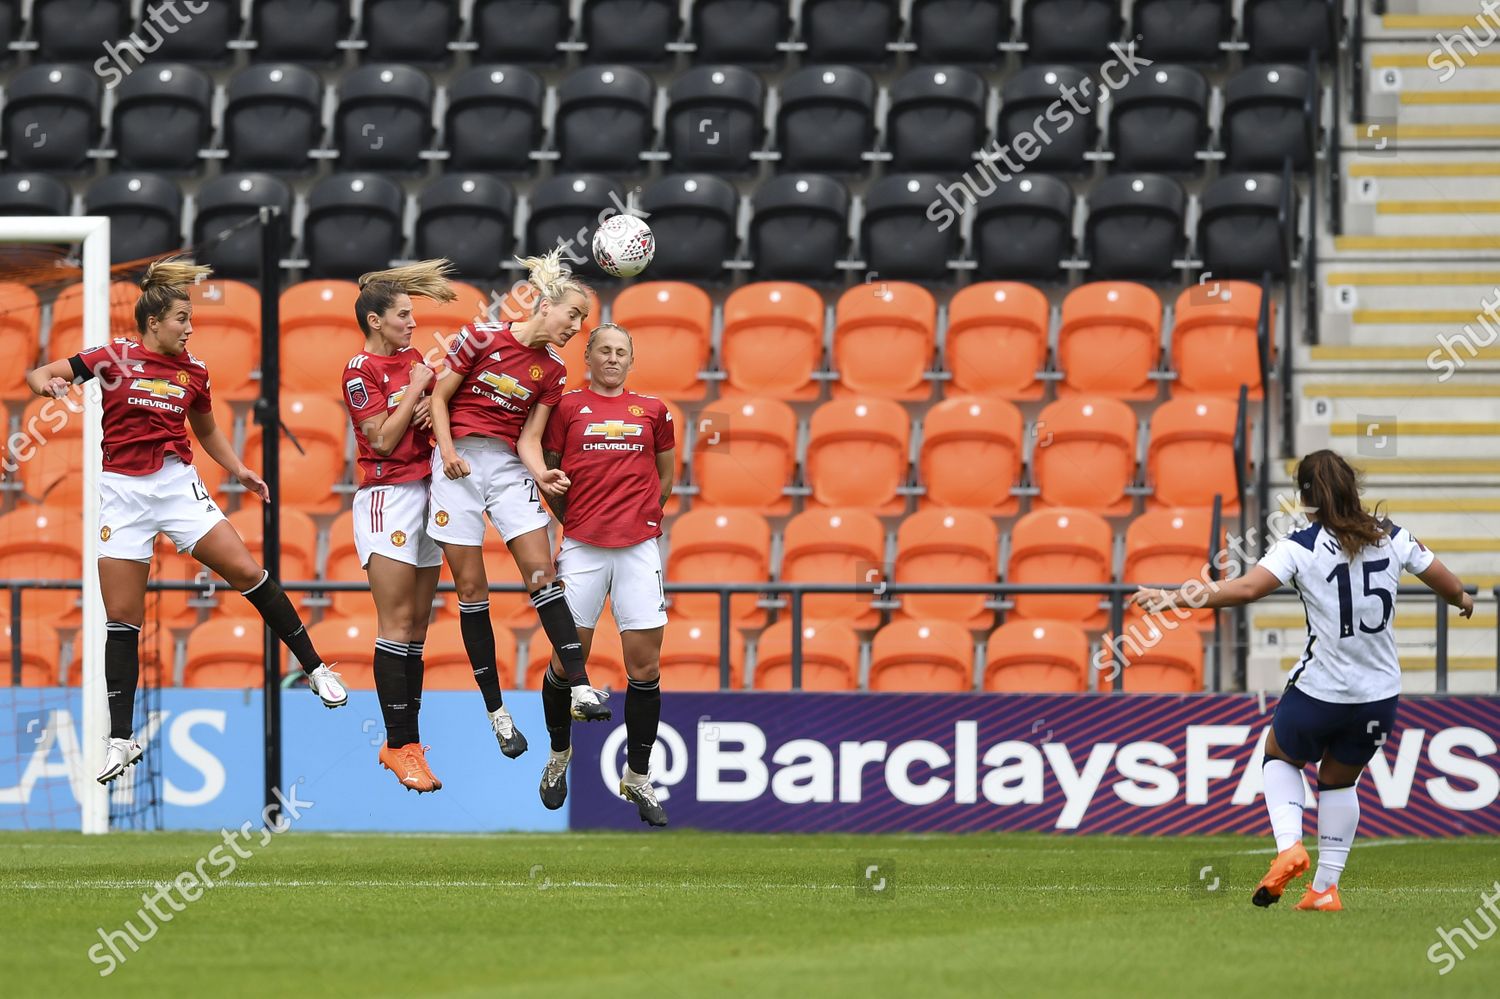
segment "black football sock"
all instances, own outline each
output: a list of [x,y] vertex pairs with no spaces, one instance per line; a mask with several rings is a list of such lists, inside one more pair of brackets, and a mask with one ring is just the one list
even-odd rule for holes
[[646,775],[649,771],[651,751],[656,740],[661,708],[661,697],[659,679],[647,682],[629,679],[624,710],[627,733],[627,764],[635,774]]
[[408,712],[407,729],[411,742],[421,743],[419,716],[422,699],[425,666],[423,658],[424,642],[412,642],[407,644],[406,673],[407,694],[410,706]]
[[116,621],[108,621],[104,663],[111,731],[110,738],[128,739],[132,736],[135,699],[139,676],[139,645],[140,627]]
[[571,691],[565,679],[559,678],[549,664],[545,672],[542,687],[542,700],[546,725],[550,738],[552,751],[560,753],[566,751],[571,744]]
[[482,694],[487,712],[493,712],[504,705],[496,664],[496,650],[493,626],[490,617],[490,603],[486,600],[472,603],[460,602],[460,624],[463,641],[476,682]]
[[263,573],[261,581],[242,593],[278,637],[293,653],[305,673],[310,674],[323,663],[312,644],[302,620],[278,582],[270,577],[268,571]]
[[556,581],[531,593],[530,600],[537,613],[543,628],[563,668],[563,672],[571,686],[585,685],[589,684],[580,638],[562,587]]
[[407,733],[410,702],[407,691],[406,670],[407,645],[377,637],[373,662],[374,681],[386,731],[386,745],[394,750],[411,742]]

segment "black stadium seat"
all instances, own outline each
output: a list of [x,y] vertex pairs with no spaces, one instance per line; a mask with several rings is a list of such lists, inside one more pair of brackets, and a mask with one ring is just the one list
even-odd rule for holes
[[529,153],[540,146],[542,135],[542,113],[546,86],[535,72],[519,66],[477,66],[454,77],[447,88],[446,145],[450,154],[446,169],[459,171],[523,172],[530,168]]
[[[33,31],[39,46],[35,58],[41,62],[76,62],[92,64],[101,58],[121,68],[119,72],[130,72],[152,55],[135,47],[121,48],[129,34],[130,3],[126,0],[35,0],[32,11]],[[150,45],[154,38],[147,36],[140,40]]]
[[626,205],[623,188],[610,178],[597,174],[557,175],[537,184],[531,193],[523,249],[526,255],[539,255],[560,246],[564,248],[564,258],[576,272],[595,282],[606,277],[593,261],[591,249],[593,235],[603,217],[619,213]]
[[1106,178],[1095,185],[1088,195],[1088,217],[1085,229],[1085,252],[1090,260],[1091,279],[1125,278],[1147,280],[1167,280],[1175,274],[1172,262],[1184,252],[1187,197],[1181,185],[1173,178],[1151,174],[1117,174]]
[[1232,33],[1232,0],[1137,0],[1133,9],[1133,25],[1138,36],[1137,49],[1142,57],[1161,62],[1216,64],[1221,60],[1220,42],[1229,41]]
[[899,77],[890,87],[885,129],[885,144],[893,155],[891,169],[897,171],[931,171],[957,174],[969,169],[974,163],[973,154],[981,148],[986,136],[987,87],[983,77],[969,69],[951,65],[916,68]]
[[340,82],[338,107],[334,127],[340,169],[352,171],[375,170],[408,173],[420,172],[425,167],[418,155],[431,144],[433,87],[430,79],[420,70],[401,64],[365,66],[347,73]]
[[597,171],[611,173],[633,173],[641,170],[640,153],[652,145],[654,88],[651,78],[638,69],[623,65],[585,66],[566,77],[558,88],[554,131],[560,156],[559,171]]
[[7,63],[11,58],[11,53],[8,47],[11,42],[17,40],[21,31],[21,20],[20,16],[22,4],[21,0],[0,0],[0,64]]
[[739,66],[699,66],[677,76],[671,84],[665,122],[665,138],[675,171],[707,170],[717,173],[746,173],[754,166],[749,155],[763,145],[765,88],[757,75]]
[[[207,64],[222,64],[232,56],[226,44],[239,36],[241,28],[241,5],[239,0],[210,0],[183,11],[192,15],[181,21],[162,15],[163,22],[173,26],[175,31],[165,32],[160,47],[151,55],[152,61],[163,60]],[[157,7],[157,3],[142,4],[143,22],[136,30],[137,37],[149,41],[153,29],[147,26],[149,11]]]
[[1289,157],[1296,172],[1308,169],[1314,157],[1313,119],[1315,94],[1306,71],[1296,65],[1252,65],[1230,78],[1225,87],[1221,134],[1226,156],[1224,168],[1231,171],[1279,170]]
[[107,216],[110,220],[110,259],[116,264],[164,254],[182,248],[181,230],[182,194],[175,183],[158,175],[121,172],[104,177],[89,188],[84,199],[84,214]]
[[652,274],[660,277],[714,281],[724,281],[729,275],[722,267],[722,262],[733,257],[737,249],[736,226],[739,198],[734,186],[722,178],[706,173],[668,175],[647,187],[641,196],[640,206],[655,236],[656,252],[651,268]]
[[420,259],[446,257],[453,262],[459,274],[467,280],[492,280],[500,274],[502,263],[510,260],[514,249],[515,193],[509,184],[499,178],[482,174],[448,174],[425,188],[418,197],[419,212],[415,228],[415,256]]
[[258,280],[260,276],[262,226],[240,224],[256,216],[262,207],[278,207],[288,222],[283,231],[288,237],[288,243],[278,248],[278,257],[290,251],[290,225],[293,197],[290,187],[277,177],[264,173],[223,174],[205,182],[196,196],[196,211],[192,227],[192,240],[198,261],[212,266],[218,276],[236,279]]
[[1057,280],[1061,274],[1060,262],[1073,255],[1073,216],[1075,199],[1071,187],[1059,178],[1042,174],[1013,177],[1008,181],[984,183],[981,197],[970,210],[973,215],[971,243],[977,264],[976,280],[1010,279]]
[[321,146],[322,132],[321,114],[322,85],[316,72],[292,63],[255,64],[235,75],[227,85],[223,132],[229,153],[226,168],[230,170],[267,170],[277,172],[300,172],[310,168],[307,151]]
[[458,39],[461,27],[459,4],[443,0],[365,0],[363,7],[363,35],[367,44],[363,57],[373,62],[401,62],[435,65],[446,63],[449,56],[447,44]]
[[1209,134],[1208,113],[1210,90],[1207,80],[1196,70],[1181,66],[1158,65],[1146,68],[1128,80],[1124,87],[1113,93],[1110,102],[1110,145],[1114,154],[1113,169],[1124,171],[1150,171],[1174,173],[1197,173],[1201,164],[1194,154],[1206,148]]
[[7,88],[3,116],[4,146],[8,151],[7,169],[20,171],[75,172],[85,169],[87,151],[95,146],[100,134],[99,112],[100,86],[98,78],[88,68],[76,65],[44,64],[21,70],[12,77]]
[[403,243],[402,226],[404,198],[401,188],[392,180],[375,173],[333,174],[317,182],[307,195],[307,213],[303,228],[305,253],[310,262],[308,277],[353,279],[366,272],[388,267],[391,260],[400,256]]
[[917,48],[916,63],[949,63],[990,65],[1000,58],[997,46],[1009,38],[1012,26],[1010,3],[991,0],[913,0],[911,11],[912,31]]
[[787,40],[790,33],[790,4],[777,0],[699,0],[692,8],[693,39],[696,45],[694,60],[704,63],[731,63],[761,67],[771,66],[781,60],[778,43]]
[[1281,176],[1274,174],[1223,174],[1201,193],[1198,226],[1198,252],[1204,263],[1204,271],[1220,278],[1259,280],[1265,271],[1283,277],[1290,268],[1290,230],[1296,219],[1295,189],[1292,193],[1287,214],[1283,215],[1283,186]]
[[948,276],[947,262],[956,256],[960,247],[961,227],[955,224],[944,229],[932,224],[928,214],[929,208],[938,197],[939,176],[928,174],[892,174],[875,181],[865,193],[861,230],[862,254],[868,269],[881,277],[925,281],[939,281]]
[[807,46],[805,61],[813,63],[848,63],[868,65],[884,63],[888,57],[887,44],[897,40],[901,26],[899,0],[804,0],[801,15],[801,36]]
[[546,64],[559,60],[558,43],[567,40],[570,31],[569,0],[475,0],[473,16],[473,35],[480,48],[476,57],[480,62]]
[[1022,37],[1028,46],[1025,59],[1033,63],[1077,63],[1096,68],[1112,56],[1108,45],[1122,38],[1121,0],[1025,0],[1022,13]]
[[837,277],[836,262],[847,256],[850,194],[843,184],[831,177],[820,174],[787,174],[773,178],[758,189],[752,199],[754,213],[750,228],[750,250],[757,276],[772,279],[831,281]]
[[665,61],[670,55],[666,46],[677,40],[680,30],[677,0],[584,0],[581,15],[583,39],[588,45],[586,57],[590,63],[621,63],[651,65]]
[[1333,49],[1341,4],[1330,0],[1245,0],[1243,17],[1243,34],[1250,47],[1249,60],[1253,62],[1282,62],[1300,64],[1306,60],[1309,50],[1315,51],[1320,61],[1326,61]]
[[849,65],[804,67],[786,78],[780,88],[777,122],[778,144],[782,156],[780,168],[789,171],[811,170],[850,174],[864,171],[865,165],[860,154],[872,148],[874,136],[874,111],[877,94],[875,81],[866,73]]
[[338,42],[350,35],[350,5],[336,0],[257,0],[252,6],[252,38],[256,40],[255,59],[262,61],[283,61],[305,63],[327,63],[339,58]]
[[117,89],[112,132],[118,153],[116,169],[191,172],[198,164],[198,151],[208,144],[212,131],[213,84],[206,72],[182,63],[153,63],[124,78]]
[[29,216],[59,216],[71,214],[72,194],[67,184],[49,175],[40,173],[0,174],[0,217]]
[[1061,65],[1026,67],[1007,79],[1002,88],[1002,100],[996,132],[999,145],[1010,148],[1011,164],[1027,165],[1027,154],[1032,153],[1028,168],[1041,171],[1077,173],[1086,169],[1085,154],[1095,148],[1098,126],[1098,110],[1081,116],[1065,98],[1070,92],[1078,104],[1091,108],[1096,102],[1095,90],[1083,90],[1087,76],[1081,70]]

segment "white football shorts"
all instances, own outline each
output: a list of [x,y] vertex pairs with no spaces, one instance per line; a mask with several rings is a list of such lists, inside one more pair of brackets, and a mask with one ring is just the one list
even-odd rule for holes
[[595,628],[601,615],[606,596],[610,599],[613,616],[620,631],[647,630],[663,627],[667,622],[659,539],[650,539],[625,548],[604,548],[565,537],[557,561],[558,578],[563,582],[566,597],[576,625],[581,628]]
[[361,566],[368,568],[371,555],[378,554],[396,561],[419,567],[439,566],[442,561],[442,551],[427,533],[429,490],[427,480],[415,480],[396,484],[361,487],[354,496],[353,515],[355,543]]
[[209,494],[195,468],[169,453],[165,455],[162,468],[148,475],[136,476],[106,471],[100,471],[99,557],[150,562],[157,534],[166,533],[180,553],[189,553],[204,536],[226,518]]
[[434,447],[427,527],[427,533],[436,542],[481,547],[485,536],[484,519],[487,515],[505,543],[534,530],[548,528],[551,518],[538,493],[536,484],[509,442],[498,438],[467,436],[454,441],[457,452],[470,466],[470,475],[460,479],[448,479],[444,473],[440,451]]

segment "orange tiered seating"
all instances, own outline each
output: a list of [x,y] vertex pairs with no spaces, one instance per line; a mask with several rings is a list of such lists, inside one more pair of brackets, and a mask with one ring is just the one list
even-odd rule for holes
[[841,295],[836,306],[833,346],[834,365],[840,377],[835,389],[836,397],[871,397],[911,401],[928,398],[932,390],[922,376],[932,362],[936,337],[937,304],[932,294],[920,285],[899,281],[854,286]]
[[1059,365],[1065,376],[1059,387],[1059,396],[1081,393],[1133,400],[1154,399],[1158,391],[1148,376],[1160,357],[1162,304],[1156,293],[1144,285],[1119,280],[1088,283],[1070,292],[1063,301],[1058,351]]
[[[535,612],[530,603],[528,593],[523,591],[491,592],[489,596],[492,616],[497,623],[516,630],[522,630],[536,626],[537,620]],[[492,583],[522,583],[522,578],[509,549],[498,543],[498,536],[487,537],[483,553],[487,582]],[[456,628],[459,615],[456,592],[448,591],[437,594],[440,602],[440,617],[447,618]],[[440,571],[440,583],[453,583],[452,574],[445,558]],[[352,532],[350,543],[352,552]]]
[[[79,352],[84,344],[82,283],[65,287],[54,300],[47,347],[44,360],[63,360]],[[110,284],[110,317],[109,338],[139,338],[133,310],[140,297],[140,287],[133,282],[115,281]]]
[[798,283],[769,281],[750,284],[732,292],[723,305],[722,356],[727,379],[726,392],[794,401],[810,401],[817,398],[819,387],[812,377],[823,359],[825,307],[822,297],[813,289]]
[[[671,524],[666,571],[670,582],[748,582],[769,580],[771,539],[770,529],[764,517],[752,511],[724,508],[696,507],[674,519]],[[696,619],[718,619],[718,597],[711,594],[678,593],[670,595],[672,613]],[[764,622],[765,612],[757,607],[755,594],[731,596],[731,615],[743,627],[758,627]]]
[[1036,424],[1037,441],[1032,458],[1034,474],[1040,488],[1039,504],[1080,507],[1108,516],[1129,514],[1134,500],[1125,491],[1135,477],[1137,430],[1136,416],[1124,402],[1103,396],[1075,397],[1056,400],[1041,411]]
[[[446,690],[477,691],[471,663],[464,646],[460,629],[456,621],[445,621],[436,624],[428,629],[424,643],[424,690]],[[504,689],[514,688],[516,684],[516,638],[509,628],[495,623],[496,669]]]
[[217,614],[193,629],[188,639],[183,685],[189,687],[259,688],[264,684],[263,650],[266,630],[263,620],[256,614],[238,616]]
[[818,506],[868,508],[887,516],[904,511],[905,499],[897,491],[907,480],[909,461],[910,419],[902,405],[887,399],[866,397],[829,401],[818,408],[811,417],[807,454],[807,478],[813,490],[811,503]]
[[347,617],[329,617],[310,627],[309,631],[314,645],[324,662],[334,664],[333,669],[340,674],[346,687],[351,690],[374,690],[373,661],[376,639],[379,635],[377,618],[371,613],[366,615]]
[[[213,397],[228,400],[248,400],[259,395],[259,380],[251,375],[259,368],[261,340],[261,297],[256,287],[234,280],[212,280],[196,287],[191,292],[193,332],[189,342],[189,352],[205,363],[209,372]],[[297,363],[295,357],[283,357],[283,367]]]
[[941,620],[901,620],[887,625],[876,634],[872,646],[869,687],[873,691],[904,691],[961,693],[973,690],[973,663],[974,643],[968,630],[960,624]]
[[38,358],[40,335],[40,305],[36,293],[28,286],[13,282],[0,282],[0,352],[12,361],[0,371],[0,398],[24,398],[30,395],[24,376],[35,364]]
[[921,479],[926,489],[922,505],[971,508],[993,516],[1015,514],[1019,500],[1010,491],[1020,480],[1024,445],[1021,413],[1012,403],[993,397],[953,396],[929,409],[924,420],[919,458]]
[[[1160,405],[1152,415],[1148,453],[1148,476],[1154,491],[1148,502],[1148,507],[1211,507],[1216,493],[1223,496],[1223,512],[1237,514],[1239,506],[1234,457],[1234,442],[1237,402],[1210,396],[1180,396]],[[1246,440],[1250,439],[1251,428],[1247,417]]]
[[446,351],[446,346],[461,327],[477,320],[485,322],[486,311],[491,303],[489,297],[474,286],[463,282],[451,282],[457,298],[447,304],[418,296],[413,299],[413,316],[418,324],[410,345],[432,361],[439,359]]
[[350,359],[363,348],[364,339],[357,322],[355,308],[359,288],[354,281],[316,280],[295,284],[282,293],[280,304],[281,334],[281,387],[284,392],[335,395],[341,386],[340,375]]
[[[82,517],[76,509],[25,504],[0,518],[0,578],[25,579],[79,579],[84,569],[82,551]],[[30,590],[23,594],[22,617],[52,619],[67,627],[78,620],[79,592],[75,590]]]
[[[626,690],[628,683],[621,640],[608,601],[593,633],[587,657],[587,668],[591,685],[597,688],[608,689],[618,694]],[[553,650],[544,632],[538,628],[532,635],[528,652],[525,687],[536,691],[541,688],[544,672],[551,660]]]
[[961,289],[949,302],[946,342],[947,365],[953,376],[948,392],[992,396],[1013,400],[1039,400],[1043,394],[1043,384],[1035,375],[1046,366],[1051,309],[1045,294],[1029,285],[1012,282],[982,282]]
[[[867,510],[841,508],[809,510],[791,519],[785,528],[780,577],[784,582],[860,583],[877,581],[884,577],[885,533],[878,518]],[[803,612],[807,620],[839,620],[861,629],[874,628],[878,619],[878,612],[870,606],[873,598],[868,594],[809,594],[803,598]]]
[[[1204,686],[1203,647],[1197,630],[1187,627],[1165,628],[1153,626],[1148,620],[1126,627],[1121,644],[1125,667],[1123,671],[1124,691],[1138,693],[1200,693]],[[1105,652],[1100,662],[1107,667],[1100,673],[1099,687],[1113,690],[1112,667],[1115,660],[1109,641],[1110,636],[1105,635]]]
[[[340,509],[343,498],[332,487],[343,478],[345,463],[345,435],[350,424],[344,407],[332,397],[318,395],[284,395],[281,400],[281,419],[303,448],[302,452],[283,434],[280,447],[281,494],[271,498],[311,514],[332,513]],[[252,423],[247,430],[243,455],[246,465],[261,472],[261,425]]]
[[629,377],[629,386],[636,392],[687,401],[704,399],[707,383],[699,379],[699,373],[707,367],[711,349],[713,300],[701,288],[683,282],[657,281],[631,285],[620,292],[611,305],[611,320],[629,330],[634,344],[634,365]]
[[[81,386],[73,386],[66,399],[32,397],[22,412],[20,429],[29,439],[30,457],[20,464],[18,472],[26,495],[38,502],[54,507],[82,508],[82,482],[84,398]],[[14,448],[13,456],[18,462],[23,456],[22,448]]]
[[[60,685],[60,639],[55,629],[36,620],[28,620],[23,623],[21,641],[21,668],[20,687],[54,687]],[[11,660],[13,639],[11,626],[7,622],[0,631],[0,687],[10,687],[13,683],[13,673]]]
[[[1122,581],[1151,585],[1177,585],[1195,579],[1206,580],[1209,566],[1212,522],[1212,510],[1174,508],[1148,511],[1132,521],[1127,529]],[[1192,610],[1188,621],[1199,630],[1212,629],[1213,615],[1209,610]],[[1222,536],[1212,542],[1212,551],[1216,553],[1222,540]]]
[[796,464],[797,422],[789,405],[775,399],[738,397],[713,403],[698,414],[694,437],[693,477],[699,490],[698,502],[706,506],[748,508],[767,514],[784,514],[790,511],[790,499],[781,491],[791,481]]
[[[299,510],[286,508],[280,513],[280,579],[291,581],[308,581],[316,579],[317,528],[311,517]],[[258,503],[243,507],[228,518],[256,560],[263,559],[263,511]]]
[[[1261,294],[1259,286],[1243,281],[1222,281],[1209,286],[1199,285],[1182,292],[1177,299],[1172,337],[1172,362],[1178,378],[1172,388],[1174,394],[1206,394],[1237,398],[1241,384],[1248,385],[1248,399],[1260,400],[1263,393],[1257,332]],[[1271,354],[1266,363],[1275,362],[1275,337],[1267,338]],[[1269,330],[1275,330],[1275,303],[1271,302]]]
[[984,690],[995,692],[1062,693],[1087,691],[1089,645],[1087,636],[1075,623],[1043,620],[1013,620],[992,632],[987,645]]
[[[662,687],[674,691],[712,691],[720,689],[720,631],[717,619],[673,619],[666,625],[660,663]],[[737,634],[730,634],[730,689],[740,689],[743,685],[743,650]]]
[[[1012,530],[1008,581],[1017,584],[1081,584],[1106,583],[1112,581],[1112,538],[1109,526],[1098,514],[1078,508],[1051,508],[1031,512],[1018,520]],[[1015,617],[1031,619],[1052,619],[1078,622],[1089,628],[1101,628],[1106,618],[1098,606],[1103,595],[1076,595],[1022,594],[1014,597]]]
[[[846,691],[858,688],[859,643],[854,631],[845,622],[833,620],[804,621],[801,646],[802,662],[801,689],[816,691]],[[792,634],[789,616],[766,629],[759,638],[753,684],[755,690],[787,690],[791,688]]]
[[[894,579],[898,583],[995,583],[998,577],[997,554],[999,538],[995,523],[989,516],[972,510],[930,508],[905,518],[898,529]],[[901,597],[901,616],[910,618],[953,621],[972,629],[987,627],[992,622],[993,612],[985,607],[985,594],[908,594]]]

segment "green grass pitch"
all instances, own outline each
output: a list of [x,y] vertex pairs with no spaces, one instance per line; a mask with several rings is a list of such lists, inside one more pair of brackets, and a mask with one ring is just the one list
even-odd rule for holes
[[141,893],[194,867],[221,839],[217,833],[116,834],[95,838],[63,833],[0,833],[0,991],[8,996],[189,995],[625,997],[794,996],[1207,996],[1494,996],[1500,993],[1500,934],[1476,946],[1444,976],[1428,957],[1439,927],[1486,926],[1475,912],[1500,875],[1500,839],[1357,844],[1343,886],[1346,911],[1337,915],[1293,912],[1303,880],[1275,908],[1257,910],[1248,900],[1270,857],[1268,837],[1140,839],[1019,834],[944,836],[739,835],[640,832],[432,837],[287,833],[269,842],[179,913],[103,981],[88,952],[105,930],[140,922]]

